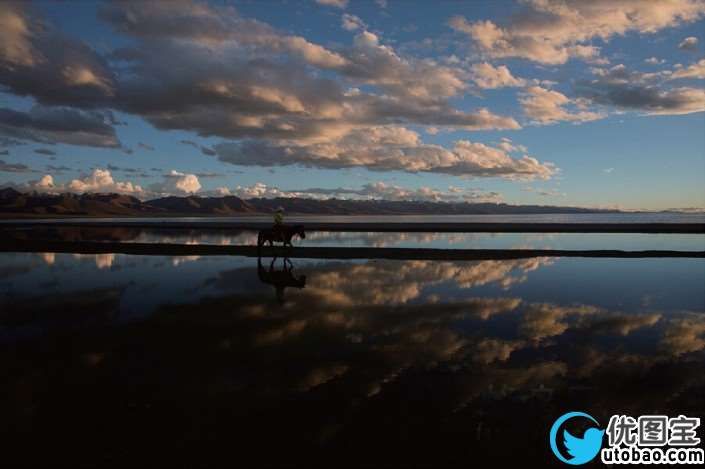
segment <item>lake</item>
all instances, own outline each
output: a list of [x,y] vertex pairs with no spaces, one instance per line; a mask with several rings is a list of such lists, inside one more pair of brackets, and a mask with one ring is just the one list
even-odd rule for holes
[[[285,466],[327,467],[336,466],[470,467],[474,464],[550,464],[555,460],[548,446],[548,429],[558,416],[573,409],[588,412],[604,426],[612,414],[667,414],[705,417],[705,262],[701,259],[604,259],[548,258],[452,262],[433,261],[264,259],[229,256],[141,256],[106,254],[1,253],[0,258],[0,408],[4,461],[11,466],[50,466],[57,461],[76,461],[75,467],[114,467]],[[516,237],[461,238],[460,243],[505,246],[529,242],[605,246],[604,237],[535,239]],[[696,248],[701,237],[649,238],[636,236],[636,244]],[[377,243],[373,235],[355,233],[343,241],[322,236],[315,242]],[[384,243],[427,243],[423,240],[394,238]],[[609,242],[628,243],[628,239],[617,236]]]
[[[633,213],[626,212],[622,213],[586,213],[564,214],[464,215],[289,215],[284,216],[287,223],[397,223],[548,223],[705,223],[705,213],[657,212],[647,212]],[[243,222],[271,222],[271,215],[250,215],[244,214],[232,217],[97,217],[81,218],[49,218],[45,219],[35,218],[30,220],[44,223],[87,222],[125,223],[136,222],[142,224],[148,223],[181,222],[203,225],[232,221]],[[19,220],[7,219],[0,220],[0,224],[15,222]]]

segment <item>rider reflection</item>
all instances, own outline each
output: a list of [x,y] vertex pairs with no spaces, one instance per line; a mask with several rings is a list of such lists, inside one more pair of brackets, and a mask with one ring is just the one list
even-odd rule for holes
[[263,265],[261,257],[258,257],[258,278],[264,283],[269,284],[275,287],[277,300],[279,304],[284,304],[285,299],[284,292],[286,287],[292,287],[300,289],[304,289],[306,282],[306,275],[301,275],[297,276],[293,274],[294,267],[289,258],[284,258],[282,262],[282,269],[275,268],[277,257],[273,258],[267,270]]

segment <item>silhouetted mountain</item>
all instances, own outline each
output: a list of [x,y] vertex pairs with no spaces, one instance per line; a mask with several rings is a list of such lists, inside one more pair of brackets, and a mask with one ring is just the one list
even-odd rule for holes
[[289,213],[352,215],[363,214],[384,214],[397,215],[401,214],[416,215],[424,214],[447,215],[474,214],[529,214],[552,213],[582,213],[617,212],[617,210],[606,210],[566,207],[527,205],[516,205],[489,203],[468,203],[446,202],[416,201],[361,200],[331,199],[323,200],[292,198],[277,198],[273,199],[250,199],[246,201],[257,209],[255,211],[267,213],[274,211],[279,205]]
[[181,197],[172,196],[153,200],[146,203],[150,206],[158,208],[166,211],[170,213],[191,214],[226,215],[231,215],[239,213],[252,213],[258,211],[251,204],[235,196],[213,197],[199,197],[195,196]]
[[131,196],[115,194],[53,194],[23,193],[11,188],[0,189],[0,216],[8,217],[25,216],[230,216],[240,214],[270,213],[280,206],[284,207],[287,213],[343,215],[418,215],[427,214],[448,215],[471,214],[520,214],[616,212],[616,210],[603,210],[568,207],[482,203],[460,203],[413,201],[357,200],[331,199],[323,200],[292,198],[258,199],[243,200],[235,196],[215,197],[202,197],[194,196],[180,197],[172,196],[147,201],[143,201]]
[[145,204],[135,197],[117,194],[84,194],[80,195],[67,193],[55,194],[21,193],[11,188],[0,189],[0,214],[20,215],[24,214],[39,215],[72,215],[105,216],[120,216],[137,215],[144,211]]

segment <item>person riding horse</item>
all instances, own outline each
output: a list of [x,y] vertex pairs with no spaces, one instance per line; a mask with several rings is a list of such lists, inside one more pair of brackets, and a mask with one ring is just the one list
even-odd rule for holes
[[283,238],[283,220],[284,208],[280,206],[276,208],[273,216],[274,220],[272,231],[274,237],[278,239],[279,238]]
[[283,217],[284,209],[280,206],[275,210],[273,227],[270,229],[264,229],[259,231],[258,238],[258,247],[259,247],[268,242],[270,246],[273,246],[275,242],[280,242],[284,244],[284,246],[292,246],[291,242],[294,235],[298,235],[301,239],[305,239],[304,225],[295,225],[291,226],[283,224]]

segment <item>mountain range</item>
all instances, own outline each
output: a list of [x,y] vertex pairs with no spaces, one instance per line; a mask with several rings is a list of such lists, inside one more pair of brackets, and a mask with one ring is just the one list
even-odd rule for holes
[[211,197],[188,196],[182,197],[172,196],[145,201],[128,195],[89,193],[80,194],[66,193],[61,194],[23,193],[11,188],[0,189],[0,217],[6,218],[19,217],[85,216],[92,217],[138,216],[233,216],[244,214],[272,213],[280,205],[287,213],[302,214],[354,215],[406,215],[517,214],[566,213],[594,213],[617,212],[617,210],[592,209],[573,207],[530,205],[513,205],[501,203],[470,203],[448,202],[329,199],[324,200],[297,198],[250,199],[244,200],[235,196]]

